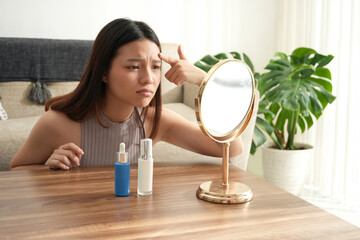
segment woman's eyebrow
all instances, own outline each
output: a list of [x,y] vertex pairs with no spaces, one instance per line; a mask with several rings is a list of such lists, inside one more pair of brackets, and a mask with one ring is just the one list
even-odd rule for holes
[[127,59],[127,61],[132,62],[142,62],[146,60],[138,58],[137,58],[133,58],[131,59]]
[[[144,62],[145,60],[146,59],[136,58],[130,58],[132,59],[127,59],[128,62]],[[159,59],[156,59],[152,60],[152,62],[161,63],[161,60]]]

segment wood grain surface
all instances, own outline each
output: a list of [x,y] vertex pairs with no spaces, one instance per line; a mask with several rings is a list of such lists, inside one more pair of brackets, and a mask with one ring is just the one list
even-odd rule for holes
[[246,204],[225,205],[210,203],[197,199],[195,194],[199,185],[205,181],[221,179],[221,166],[208,164],[176,165],[155,162],[153,196],[137,196],[137,165],[131,167],[130,197],[115,197],[114,192],[114,170],[112,166],[104,167],[74,168],[68,171],[50,170],[0,172],[0,239],[163,239],[324,239],[360,239],[360,229],[336,217],[301,199],[281,190],[254,176],[237,168],[230,167],[230,181],[238,181],[246,184],[254,191],[254,199]]

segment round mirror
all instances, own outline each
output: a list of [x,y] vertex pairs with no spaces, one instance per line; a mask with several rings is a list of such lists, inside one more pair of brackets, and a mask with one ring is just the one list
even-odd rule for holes
[[223,174],[222,181],[211,181],[201,184],[197,192],[197,197],[203,200],[211,202],[228,204],[231,203],[243,203],[251,200],[253,195],[251,189],[244,184],[236,182],[228,183],[229,165],[229,150],[230,142],[240,135],[244,130],[250,119],[253,111],[255,86],[254,79],[251,69],[242,61],[233,59],[221,61],[214,66],[203,81],[200,87],[199,94],[195,100],[197,120],[201,129],[212,139],[223,144],[223,163],[222,161]]
[[209,72],[207,76],[202,83],[196,103],[197,118],[200,126],[205,133],[218,142],[222,142],[231,141],[241,133],[246,126],[252,111],[252,106],[254,99],[254,80],[253,75],[249,67],[241,61],[237,60],[224,60],[215,65]]

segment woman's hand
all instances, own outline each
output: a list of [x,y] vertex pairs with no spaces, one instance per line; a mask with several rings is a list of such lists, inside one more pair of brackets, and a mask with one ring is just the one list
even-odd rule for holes
[[56,149],[47,161],[47,165],[52,169],[61,169],[68,170],[73,166],[80,166],[80,159],[81,157],[84,153],[82,149],[73,143],[69,143],[62,145],[57,149]]
[[202,81],[206,75],[206,72],[198,68],[188,61],[183,53],[180,45],[179,44],[178,50],[179,58],[181,59],[177,59],[161,54],[163,53],[159,53],[159,58],[167,63],[171,65],[171,67],[169,71],[165,74],[165,77],[171,82],[177,85],[181,85],[185,82],[192,83],[190,84],[200,85]]

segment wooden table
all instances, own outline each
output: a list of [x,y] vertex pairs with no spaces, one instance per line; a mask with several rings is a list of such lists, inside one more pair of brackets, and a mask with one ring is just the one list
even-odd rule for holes
[[137,178],[137,169],[134,165],[131,170],[131,193],[129,197],[114,197],[114,167],[75,168],[68,171],[50,170],[0,172],[0,239],[132,239],[136,238],[171,239],[334,239],[360,239],[360,229],[336,217],[301,199],[281,190],[254,176],[237,168],[230,168],[230,179],[242,182],[250,186],[254,193],[254,199],[246,204],[224,205],[210,203],[197,199],[195,194],[198,187],[202,182],[221,179],[221,170],[219,165],[202,164],[184,165],[155,164],[153,195],[140,197],[136,196]]

